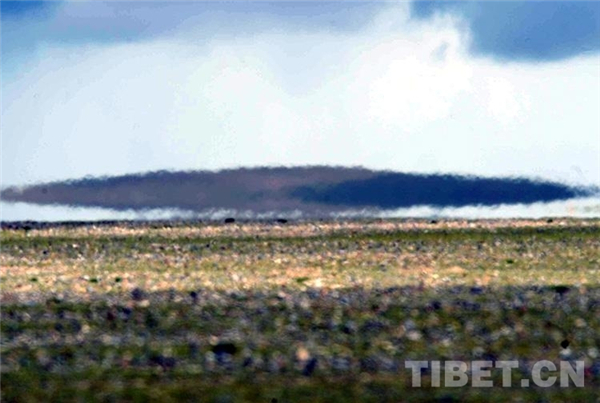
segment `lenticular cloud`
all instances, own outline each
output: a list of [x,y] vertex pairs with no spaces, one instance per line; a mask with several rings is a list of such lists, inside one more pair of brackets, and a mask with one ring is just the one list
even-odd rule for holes
[[350,210],[383,211],[417,206],[454,207],[547,202],[588,196],[597,193],[598,189],[573,187],[561,183],[520,178],[503,178],[434,174],[429,175],[340,167],[313,166],[309,167],[285,167],[243,168],[218,171],[185,171],[175,172],[163,171],[141,174],[94,178],[37,184],[25,187],[12,187],[4,189],[1,194],[3,201],[32,203],[40,205],[61,205],[75,207],[97,207],[123,211],[130,210],[174,209],[203,213],[218,210],[246,211],[252,214],[301,212],[305,216],[319,216],[339,213]]

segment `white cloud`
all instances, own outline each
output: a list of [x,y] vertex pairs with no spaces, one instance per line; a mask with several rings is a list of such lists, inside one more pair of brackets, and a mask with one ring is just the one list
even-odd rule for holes
[[407,4],[384,12],[369,27],[353,34],[270,31],[247,37],[197,37],[186,31],[151,41],[116,45],[46,46],[19,82],[3,83],[2,150],[3,183],[7,184],[163,169],[213,169],[246,165],[339,164],[419,172],[453,172],[490,175],[523,175],[600,184],[600,93],[599,56],[591,56],[549,64],[504,63],[474,58],[467,54],[469,36],[461,22],[445,16],[428,21],[408,20]]

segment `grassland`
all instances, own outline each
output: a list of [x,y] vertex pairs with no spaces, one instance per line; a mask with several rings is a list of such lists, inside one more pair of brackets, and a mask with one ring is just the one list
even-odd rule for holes
[[[2,401],[260,401],[264,402],[373,401],[597,401],[600,391],[600,220],[555,219],[551,222],[544,220],[459,221],[387,220],[211,223],[116,223],[109,225],[3,227],[1,242],[1,305]],[[585,387],[500,388],[499,374],[493,371],[494,388],[430,388],[431,372],[423,372],[423,388],[412,388],[410,371],[404,368],[405,360],[520,360],[521,369],[513,371],[514,385],[528,375],[528,365],[540,359],[585,362]]]

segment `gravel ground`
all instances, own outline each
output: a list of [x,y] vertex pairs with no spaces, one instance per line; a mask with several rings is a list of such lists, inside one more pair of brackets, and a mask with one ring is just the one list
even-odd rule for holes
[[[42,225],[34,223],[3,223],[0,263],[2,313],[1,332],[2,401],[438,401],[595,401],[600,392],[600,220],[469,221],[389,220],[206,223],[196,222],[108,223],[92,225]],[[520,368],[512,372],[515,385],[527,374],[534,362],[540,360],[584,362],[585,387],[517,388],[430,388],[431,371],[423,371],[423,388],[411,388],[411,372],[404,367],[406,360],[519,360]]]

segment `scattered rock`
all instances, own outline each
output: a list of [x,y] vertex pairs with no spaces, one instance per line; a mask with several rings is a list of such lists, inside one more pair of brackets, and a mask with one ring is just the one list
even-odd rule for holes
[[174,368],[176,364],[176,361],[174,357],[166,357],[162,355],[158,354],[151,356],[149,360],[150,364],[153,365],[159,366],[164,370],[168,370]]
[[561,296],[562,296],[571,290],[569,286],[560,285],[556,285],[558,286],[554,286],[553,289],[555,292]]
[[347,321],[346,323],[342,325],[341,329],[343,333],[348,334],[352,334],[356,333],[357,329],[357,328],[356,324],[352,321]]
[[145,295],[144,291],[137,287],[133,289],[131,293],[131,296],[134,301],[140,301],[144,299]]
[[459,402],[460,400],[450,395],[445,395],[435,399],[434,402],[445,403],[452,403]]
[[306,348],[302,347],[299,347],[296,351],[296,359],[299,361],[303,362],[308,361],[311,357],[310,353],[309,352]]
[[361,372],[363,372],[372,373],[372,374],[377,372],[379,368],[378,363],[376,359],[372,357],[367,357],[360,360],[360,368]]
[[196,303],[197,303],[198,299],[198,293],[195,291],[191,291],[190,294],[190,296],[193,302]]
[[364,333],[378,333],[383,331],[386,327],[384,323],[378,320],[369,320],[365,322],[361,328],[361,332]]
[[224,354],[235,355],[237,351],[237,348],[233,343],[229,342],[219,342],[219,343],[212,347],[212,351],[217,357],[220,355]]
[[305,366],[302,371],[302,375],[307,376],[311,376],[315,370],[317,366],[317,358],[313,358],[309,360]]

